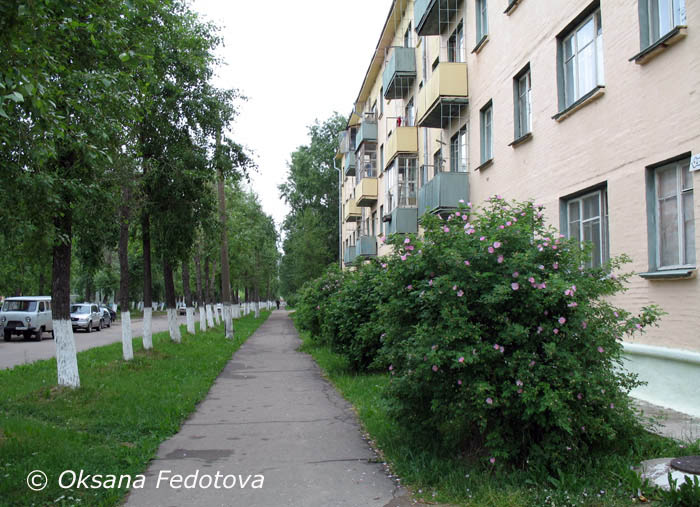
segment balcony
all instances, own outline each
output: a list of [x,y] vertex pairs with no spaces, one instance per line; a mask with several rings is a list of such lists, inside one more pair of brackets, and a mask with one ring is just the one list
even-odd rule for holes
[[355,203],[355,199],[349,199],[344,206],[344,222],[356,222],[361,220],[361,211],[359,207]]
[[356,254],[358,257],[363,256],[361,257],[377,256],[377,244],[375,236],[360,236],[357,244],[356,245]]
[[391,137],[388,139],[385,150],[385,168],[389,166],[396,156],[403,154],[411,154],[415,155],[418,151],[418,131],[417,127],[396,127]]
[[388,100],[404,97],[411,87],[416,77],[416,65],[415,48],[392,47],[389,52],[389,56],[383,74],[383,80],[384,96]]
[[344,249],[343,261],[346,266],[350,265],[355,259],[356,257],[356,247],[354,246],[349,246]]
[[427,183],[419,189],[418,196],[418,216],[421,217],[426,213],[442,214],[450,212],[457,208],[460,200],[469,201],[469,191],[468,174],[465,172],[439,172]]
[[347,177],[351,176],[355,176],[356,172],[356,157],[354,151],[350,151],[344,154],[344,175]]
[[449,25],[449,20],[453,18],[457,10],[457,6],[455,0],[415,0],[414,9],[414,18],[416,25],[416,33],[420,36],[441,35]]
[[452,121],[462,117],[466,118],[464,110],[468,103],[467,63],[442,62],[438,65],[428,82],[418,94],[417,111],[417,125],[421,127],[438,128],[447,128]]
[[362,123],[358,129],[357,133],[356,142],[356,147],[359,148],[364,141],[373,142],[377,141],[378,130],[376,118],[372,119],[366,118]]
[[399,208],[394,209],[389,215],[390,219],[385,225],[386,234],[389,235],[397,233],[407,234],[408,233],[418,233],[418,212],[417,208]]
[[370,207],[377,201],[378,191],[378,181],[376,177],[365,177],[360,180],[355,188],[356,202],[358,207]]

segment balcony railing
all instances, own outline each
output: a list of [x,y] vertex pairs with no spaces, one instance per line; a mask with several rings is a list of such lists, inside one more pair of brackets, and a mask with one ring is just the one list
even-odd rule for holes
[[378,131],[376,117],[365,117],[357,132],[356,145],[359,149],[363,142],[367,141],[370,142],[376,142],[377,140]]
[[417,127],[396,127],[393,132],[392,136],[388,139],[385,150],[385,168],[389,166],[395,157],[400,154],[416,154],[418,151],[418,131]]
[[416,26],[416,33],[420,36],[441,35],[449,25],[450,21],[455,15],[459,7],[457,0],[415,0],[414,7],[414,18]]
[[428,81],[418,94],[417,111],[417,125],[421,127],[438,128],[446,128],[458,119],[467,117],[464,110],[468,103],[467,63],[441,62],[437,67]]
[[358,241],[356,245],[356,255],[365,257],[377,255],[377,247],[376,236],[360,236]]
[[346,266],[349,265],[355,260],[356,256],[356,246],[349,246],[344,249],[343,261]]
[[355,176],[356,172],[356,156],[354,151],[350,151],[344,154],[344,175],[347,177],[351,176]]
[[363,177],[357,184],[355,190],[356,202],[358,207],[370,207],[377,201],[378,191],[378,182],[376,177]]
[[398,98],[402,98],[407,94],[413,83],[416,77],[416,65],[415,48],[395,47],[389,48],[389,53],[383,75],[383,86],[385,99],[390,100]]
[[434,213],[439,214],[448,213],[457,208],[460,200],[469,201],[469,190],[468,173],[464,172],[438,172],[432,179],[419,189],[418,198],[418,216],[421,217],[426,213]]
[[394,209],[389,215],[389,221],[385,224],[385,228],[387,235],[398,233],[418,233],[418,211],[416,207],[408,208],[399,207]]
[[354,199],[349,199],[344,206],[344,222],[356,222],[361,220],[361,210],[356,204]]

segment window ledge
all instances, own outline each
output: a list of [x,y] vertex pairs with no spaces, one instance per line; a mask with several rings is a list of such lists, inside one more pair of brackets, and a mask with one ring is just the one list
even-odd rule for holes
[[515,148],[521,144],[522,144],[532,139],[533,136],[531,131],[510,142],[508,146]]
[[641,273],[638,274],[643,278],[651,280],[673,280],[694,278],[696,275],[696,268],[694,267],[664,270]]
[[472,49],[472,53],[478,54],[488,41],[488,34],[485,34],[477,43],[473,50]]
[[483,169],[485,169],[489,167],[493,164],[494,160],[492,157],[474,169],[475,171],[479,171]]
[[642,65],[646,63],[682,39],[686,37],[687,33],[687,26],[677,26],[667,34],[646,48],[636,55],[629,59],[629,61],[633,61],[637,64]]
[[516,9],[519,4],[520,4],[521,0],[510,0],[509,4],[504,12],[504,14],[509,15]]
[[599,85],[583,96],[566,108],[553,116],[552,118],[558,122],[562,121],[581,108],[598,99],[604,94],[605,86]]

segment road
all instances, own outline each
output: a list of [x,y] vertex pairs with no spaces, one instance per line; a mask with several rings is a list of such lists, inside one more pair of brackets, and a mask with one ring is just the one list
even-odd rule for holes
[[[56,353],[54,341],[50,337],[50,333],[44,333],[44,338],[41,342],[25,341],[22,338],[15,336],[10,343],[0,340],[0,369],[10,368],[17,365],[29,363],[39,360],[54,358]],[[111,328],[107,328],[100,331],[94,331],[89,334],[83,331],[75,331],[74,335],[78,352],[94,347],[106,345],[121,340],[121,322],[117,321],[112,324]],[[153,318],[153,333],[164,331],[168,330],[167,316],[158,316]],[[142,336],[142,320],[132,320],[132,328],[135,338]],[[185,325],[185,316],[179,316],[177,321],[181,324]]]

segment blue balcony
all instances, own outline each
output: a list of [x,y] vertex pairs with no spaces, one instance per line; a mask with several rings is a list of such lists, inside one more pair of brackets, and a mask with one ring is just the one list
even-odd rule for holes
[[390,221],[386,222],[385,225],[386,234],[389,235],[397,233],[405,234],[418,232],[418,210],[415,208],[395,208],[390,215]]
[[411,88],[413,83],[416,78],[416,63],[415,48],[391,47],[390,54],[386,66],[383,73],[383,85],[385,99],[390,100],[405,97]]
[[346,266],[350,265],[355,259],[356,257],[356,247],[354,246],[349,246],[344,249],[343,261]]
[[344,154],[344,174],[346,177],[351,176],[355,176],[356,172],[355,173],[356,167],[356,156],[354,151],[350,151]]
[[378,134],[378,129],[376,120],[371,120],[365,119],[360,126],[357,131],[356,144],[357,149],[359,149],[363,142],[376,142]]
[[418,216],[421,217],[426,213],[442,214],[451,212],[457,208],[460,200],[469,201],[469,191],[468,174],[465,172],[439,172],[432,179],[419,189],[418,198]]
[[420,36],[440,35],[448,28],[450,20],[457,14],[457,6],[455,0],[415,0],[414,7],[414,17],[416,28],[416,33]]
[[356,254],[358,257],[363,256],[361,257],[377,256],[377,242],[375,236],[360,236],[360,237],[356,245]]

